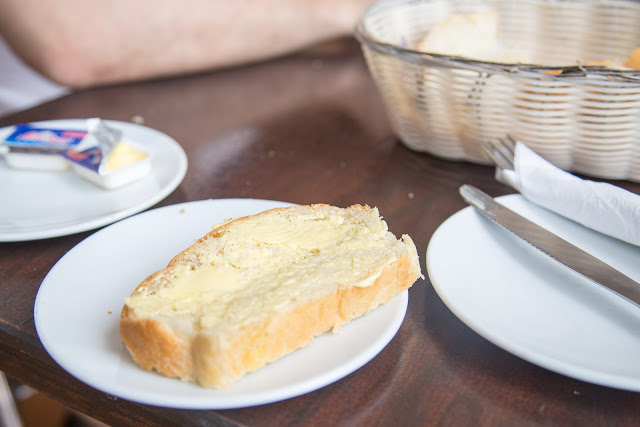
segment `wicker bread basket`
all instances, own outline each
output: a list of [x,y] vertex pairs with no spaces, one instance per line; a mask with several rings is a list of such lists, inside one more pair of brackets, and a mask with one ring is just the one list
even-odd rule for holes
[[[381,92],[395,132],[407,147],[448,159],[487,163],[480,151],[480,144],[509,134],[563,169],[595,177],[640,181],[640,71],[622,67],[588,66],[589,61],[611,60],[621,64],[640,43],[640,2],[617,0],[546,1],[542,0],[392,0],[378,2],[365,13],[356,31],[371,72]],[[489,62],[464,57],[421,52],[416,48],[432,28],[453,14],[470,13],[483,8],[495,9],[498,17],[498,37],[516,45],[530,55],[532,62],[521,64]]]

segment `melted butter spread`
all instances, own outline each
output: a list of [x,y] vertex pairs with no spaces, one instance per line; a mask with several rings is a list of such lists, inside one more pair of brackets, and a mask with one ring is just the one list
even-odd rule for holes
[[288,220],[281,218],[277,221],[268,220],[257,222],[252,222],[240,223],[232,232],[250,236],[253,240],[267,244],[274,245],[284,245],[292,248],[309,249],[318,249],[333,245],[336,243],[337,232],[344,223],[343,218],[339,217],[320,218],[318,217],[308,217],[302,220]]
[[196,243],[197,258],[169,268],[164,285],[155,291],[143,289],[124,301],[139,315],[196,318],[197,327],[208,329],[230,325],[240,326],[301,301],[318,299],[336,292],[338,288],[348,286],[371,286],[380,275],[385,266],[396,260],[394,249],[398,243],[374,208],[370,211],[371,218],[364,223],[335,208],[340,214],[324,215],[310,209],[309,214],[281,215],[275,214],[259,215],[228,224],[225,231],[221,236]]
[[147,153],[143,151],[139,150],[124,142],[119,142],[113,148],[104,161],[105,162],[103,168],[104,172],[107,172],[123,168],[141,160],[147,157]]

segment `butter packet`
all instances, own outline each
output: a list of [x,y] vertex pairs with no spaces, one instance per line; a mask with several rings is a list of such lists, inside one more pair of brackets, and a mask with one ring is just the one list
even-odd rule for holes
[[78,149],[85,140],[88,132],[81,130],[55,129],[39,127],[31,124],[17,124],[13,131],[2,143],[2,147],[7,165],[13,168],[46,171],[63,171],[69,169],[69,164],[63,155],[69,150]]
[[108,127],[101,119],[89,119],[87,122],[90,135],[96,140],[97,144],[83,150],[70,150],[64,153],[64,157],[70,162],[74,172],[85,179],[105,189],[116,189],[131,183],[147,175],[151,169],[151,165],[148,153],[123,139],[121,131]]

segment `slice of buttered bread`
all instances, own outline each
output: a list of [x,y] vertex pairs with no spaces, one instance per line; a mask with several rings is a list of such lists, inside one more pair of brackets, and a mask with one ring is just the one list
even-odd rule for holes
[[330,330],[338,331],[341,325],[387,302],[395,295],[411,287],[421,274],[416,248],[410,237],[405,235],[399,240],[390,232],[376,209],[358,205],[343,209],[326,205],[310,205],[275,209],[222,223],[174,258],[166,268],[147,277],[126,300],[121,316],[120,329],[122,340],[137,363],[146,370],[154,370],[164,375],[198,383],[209,388],[227,387],[243,375],[310,343],[313,337]]

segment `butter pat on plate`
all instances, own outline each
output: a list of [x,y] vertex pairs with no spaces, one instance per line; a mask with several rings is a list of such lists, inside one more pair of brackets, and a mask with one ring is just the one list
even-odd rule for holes
[[109,190],[119,188],[138,180],[149,174],[151,167],[149,154],[126,140],[122,140],[116,144],[104,158],[101,148],[96,146],[80,151],[68,151],[63,155],[71,164],[72,168],[78,175],[99,186]]

